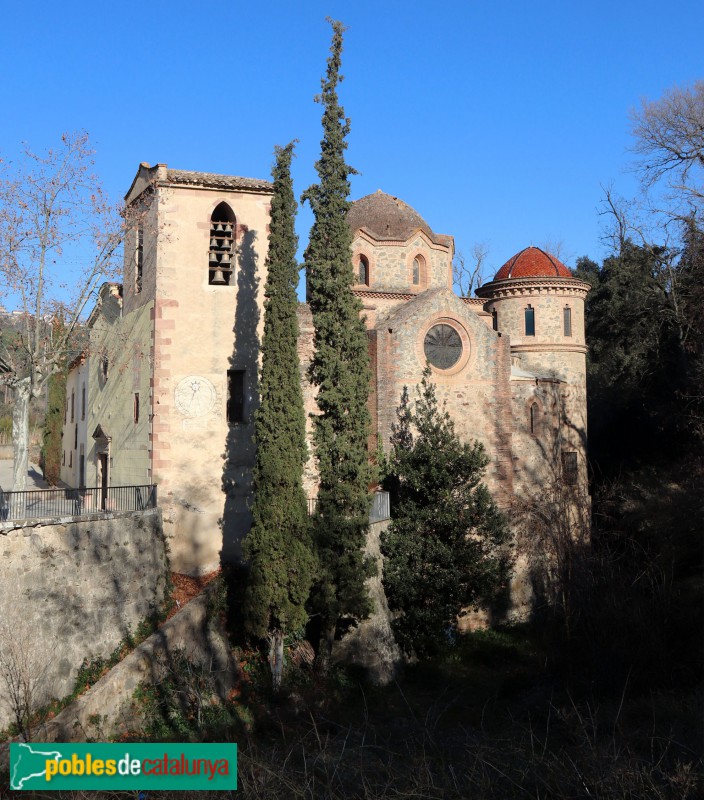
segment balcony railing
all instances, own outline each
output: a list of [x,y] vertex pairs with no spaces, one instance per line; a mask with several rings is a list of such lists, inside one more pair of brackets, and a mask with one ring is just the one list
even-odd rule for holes
[[84,516],[103,513],[137,511],[157,508],[157,485],[143,485],[141,486],[117,486],[77,489],[45,489],[3,492],[0,488],[0,522],[28,519],[41,519],[72,516]]
[[[374,492],[372,504],[370,511],[369,518],[370,523],[386,520],[390,518],[390,496],[388,492],[378,492]],[[308,513],[310,517],[315,513],[317,506],[317,497],[308,498]]]

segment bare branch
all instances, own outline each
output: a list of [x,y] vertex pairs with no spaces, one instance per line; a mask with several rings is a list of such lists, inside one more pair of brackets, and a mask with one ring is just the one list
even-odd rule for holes
[[[11,169],[7,166],[0,175],[0,295],[11,300],[22,311],[24,327],[11,358],[13,376],[4,380],[22,388],[23,396],[37,398],[69,349],[87,303],[102,283],[117,272],[121,258],[121,246],[129,219],[108,202],[93,171],[93,153],[86,132],[63,134],[60,146],[43,155],[25,149],[24,157]],[[19,442],[28,426],[18,417],[19,430],[13,435],[16,452],[24,457],[15,460],[15,489],[23,489],[26,476],[26,442]],[[66,326],[58,337],[52,331],[52,321],[58,314]]]
[[484,274],[489,248],[485,243],[474,243],[468,260],[462,252],[457,252],[453,261],[453,283],[461,297],[469,297],[476,288],[484,283],[486,279]]
[[704,81],[699,80],[690,86],[671,88],[657,101],[642,101],[640,108],[631,112],[632,134],[635,139],[633,150],[640,156],[636,168],[646,192],[665,178],[670,198],[700,210],[704,205]]

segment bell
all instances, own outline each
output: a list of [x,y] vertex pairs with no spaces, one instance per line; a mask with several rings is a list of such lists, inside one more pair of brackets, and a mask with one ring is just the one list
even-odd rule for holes
[[232,229],[232,225],[228,223],[224,223],[226,224],[223,224],[222,229],[224,232],[231,233]]
[[231,257],[229,253],[223,253],[221,257],[221,263],[224,265],[229,265],[231,260]]
[[227,246],[227,240],[223,239],[217,239],[218,245],[217,245],[219,249],[225,249]]
[[216,223],[214,227],[214,231],[219,232],[223,230],[223,226],[221,224],[217,223]]
[[218,244],[218,240],[215,238],[211,238],[210,241],[210,248],[211,250],[215,249],[219,246]]
[[213,285],[223,285],[227,283],[227,282],[221,269],[217,268],[214,272],[212,278],[210,282]]
[[212,266],[212,264],[217,264],[219,263],[219,259],[218,254],[214,252],[210,252],[209,257],[209,262]]

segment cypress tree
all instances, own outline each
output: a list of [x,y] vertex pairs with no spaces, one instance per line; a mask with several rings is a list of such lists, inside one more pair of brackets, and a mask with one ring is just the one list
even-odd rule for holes
[[339,82],[344,28],[340,22],[330,20],[333,30],[332,44],[321,94],[315,100],[323,105],[321,155],[315,166],[320,180],[304,193],[302,199],[309,202],[315,217],[305,255],[308,299],[312,311],[315,334],[315,352],[311,367],[311,380],[319,389],[317,399],[320,414],[315,417],[314,438],[320,485],[314,525],[315,544],[320,563],[320,574],[313,593],[314,609],[320,616],[330,650],[338,618],[344,616],[362,618],[368,615],[371,606],[364,582],[374,569],[363,552],[368,524],[370,471],[367,448],[370,419],[367,404],[369,388],[368,344],[364,324],[360,317],[361,305],[350,290],[354,281],[351,257],[352,236],[347,220],[350,175],[356,172],[345,163],[344,153],[350,124],[338,99],[337,88]]
[[297,349],[298,328],[296,287],[298,282],[297,243],[294,227],[296,208],[290,172],[294,144],[278,149],[273,174],[274,181],[268,251],[266,262],[265,310],[260,388],[261,402],[254,421],[257,449],[254,476],[253,526],[245,542],[244,551],[250,569],[244,604],[245,631],[253,637],[268,640],[274,690],[281,688],[284,636],[302,629],[308,617],[305,607],[309,594],[314,568],[307,503],[302,486],[302,474],[307,455],[304,412]]
[[65,360],[59,363],[59,370],[49,377],[47,392],[47,409],[44,425],[41,455],[41,465],[44,478],[50,486],[57,486],[60,479],[60,474],[62,450],[62,435],[66,397],[66,390],[67,374]]

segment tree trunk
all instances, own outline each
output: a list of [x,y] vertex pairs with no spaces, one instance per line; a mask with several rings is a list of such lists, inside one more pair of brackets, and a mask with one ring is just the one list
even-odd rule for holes
[[18,382],[14,387],[13,430],[14,465],[13,470],[13,491],[21,491],[25,489],[28,469],[29,443],[29,406],[31,393],[29,376]]
[[269,661],[272,677],[272,687],[275,694],[281,690],[284,661],[284,635],[282,631],[278,630],[269,635],[269,641],[270,646],[269,653]]
[[321,675],[326,675],[328,671],[331,662],[336,630],[336,624],[329,626],[325,626],[321,634],[318,655],[316,661],[316,665],[318,670]]

